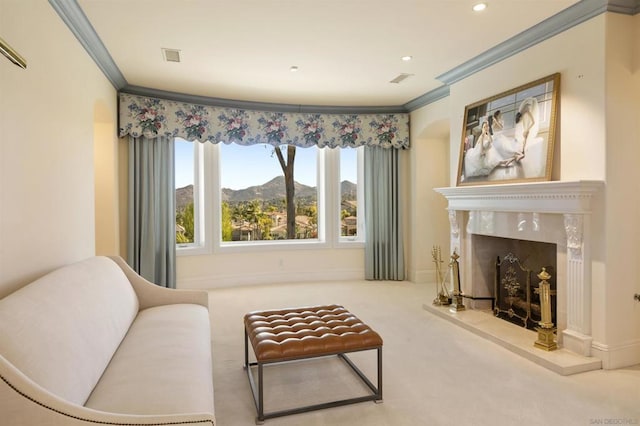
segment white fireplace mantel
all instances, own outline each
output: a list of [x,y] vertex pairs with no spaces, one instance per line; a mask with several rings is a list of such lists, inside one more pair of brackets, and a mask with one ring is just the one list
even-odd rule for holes
[[[540,235],[552,236],[550,242],[555,242],[562,251],[558,274],[558,329],[559,342],[564,347],[581,355],[590,356],[592,340],[591,331],[592,322],[591,295],[591,215],[597,208],[597,195],[602,193],[604,186],[603,181],[581,180],[467,186],[438,188],[434,189],[448,200],[451,246],[458,249],[464,260],[461,264],[463,286],[473,295],[472,268],[473,268],[471,242],[474,234],[502,236],[508,238],[542,240]],[[533,214],[531,219],[524,218],[528,214]],[[526,230],[527,223],[534,227]]]
[[604,185],[602,181],[582,180],[578,181],[560,181],[489,185],[434,188],[448,200],[450,210],[488,211],[521,212],[554,213],[560,214],[569,213],[583,214],[591,212],[593,195],[600,191]]

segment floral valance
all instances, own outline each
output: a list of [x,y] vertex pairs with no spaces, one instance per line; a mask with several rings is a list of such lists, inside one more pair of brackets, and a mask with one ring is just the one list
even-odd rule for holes
[[209,106],[159,99],[135,95],[120,93],[119,131],[120,137],[130,135],[134,137],[144,136],[150,138],[160,135],[179,137],[189,140],[232,143],[247,145],[264,143],[276,146],[284,144],[306,147],[316,145],[320,147],[354,147],[366,145],[388,148],[409,148],[409,115],[404,113],[390,114],[334,114],[273,112]]

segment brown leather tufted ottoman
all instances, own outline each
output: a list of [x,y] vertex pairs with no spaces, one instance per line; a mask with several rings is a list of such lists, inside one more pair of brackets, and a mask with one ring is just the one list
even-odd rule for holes
[[[245,337],[245,364],[258,414],[256,423],[261,424],[265,419],[365,401],[382,402],[382,339],[378,334],[343,307],[336,305],[321,306],[252,312],[245,315],[244,319]],[[345,361],[373,392],[369,395],[264,414],[264,405],[263,366],[272,363],[279,363],[301,359],[325,356],[336,355]],[[377,350],[377,388],[368,379],[345,354],[351,352],[371,350]],[[249,362],[248,342],[250,342],[257,362]],[[251,366],[258,368],[258,388],[257,392]]]

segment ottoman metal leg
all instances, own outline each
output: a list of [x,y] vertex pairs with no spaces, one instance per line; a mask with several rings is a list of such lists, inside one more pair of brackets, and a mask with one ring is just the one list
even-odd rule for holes
[[[246,368],[250,385],[257,411],[256,424],[263,424],[266,419],[301,413],[350,404],[368,401],[373,401],[376,403],[381,403],[383,398],[382,393],[382,346],[377,349],[377,386],[375,386],[355,364],[349,359],[345,353],[336,354],[339,358],[343,359],[346,363],[367,386],[371,390],[372,394],[358,397],[350,398],[324,403],[284,410],[266,413],[264,411],[264,367],[270,363],[252,362],[247,362]],[[258,373],[258,382],[256,385],[252,371],[252,367],[257,367]],[[270,364],[285,363],[289,361],[281,361]],[[307,359],[315,358],[318,356],[312,356]]]
[[[263,424],[265,419],[264,414],[264,401],[263,394],[264,390],[263,383],[263,367],[262,363],[254,362],[249,362],[248,345],[248,335],[245,328],[245,336],[244,349],[245,353],[244,368],[246,369],[254,401],[258,415],[256,419],[256,424]],[[254,380],[251,368],[257,366],[258,368],[258,389],[256,393],[256,384]]]

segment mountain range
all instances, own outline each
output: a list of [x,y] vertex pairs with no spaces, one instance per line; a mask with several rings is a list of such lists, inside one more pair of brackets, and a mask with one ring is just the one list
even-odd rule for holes
[[[268,201],[271,200],[281,200],[286,198],[284,176],[279,176],[261,185],[253,186],[244,189],[236,190],[226,188],[222,188],[222,201],[226,201],[230,203],[249,201],[256,199]],[[179,210],[188,204],[193,200],[193,185],[189,185],[184,187],[176,189],[176,209]],[[294,182],[296,198],[305,198],[315,200],[317,196],[317,189],[297,182]],[[341,190],[344,198],[355,200],[357,197],[357,185],[346,180],[341,183]]]

